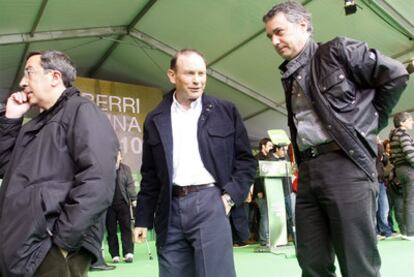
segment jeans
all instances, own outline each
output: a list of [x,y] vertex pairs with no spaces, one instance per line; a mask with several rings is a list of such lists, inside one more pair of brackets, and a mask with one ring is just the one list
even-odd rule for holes
[[291,203],[292,219],[293,225],[295,225],[295,213],[296,197],[296,193],[292,192],[290,195]]
[[291,195],[289,194],[285,196],[286,217],[287,223],[287,229],[288,235],[291,235],[293,239],[295,236],[293,228],[294,224],[293,219],[292,204],[291,199]]
[[268,211],[266,198],[256,198],[256,202],[259,208],[260,213],[259,234],[259,241],[260,245],[264,246],[269,244],[269,232]]
[[400,166],[396,168],[396,174],[402,186],[403,190],[403,224],[401,232],[403,235],[414,236],[414,169],[410,166]]
[[255,231],[254,228],[254,209],[250,203],[243,203],[243,205],[245,212],[246,216],[248,220],[249,234],[250,234],[249,239],[251,238]]
[[393,190],[393,189],[388,187],[387,190],[388,199],[389,203],[389,211],[390,209],[388,221],[391,227],[395,226],[395,224],[392,217],[392,213],[394,213],[396,223],[400,232],[404,229],[403,224],[403,197],[401,192],[401,194],[397,191]]
[[379,189],[378,200],[378,204],[376,216],[377,218],[377,230],[378,234],[383,235],[387,237],[392,235],[392,230],[388,222],[388,220],[389,206],[385,187],[384,182],[378,182]]

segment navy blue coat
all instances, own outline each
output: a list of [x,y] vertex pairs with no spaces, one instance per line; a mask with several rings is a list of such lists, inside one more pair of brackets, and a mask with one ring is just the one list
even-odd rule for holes
[[[246,130],[239,114],[234,104],[213,97],[202,95],[202,111],[198,124],[198,138],[200,154],[205,167],[216,180],[216,185],[229,194],[236,204],[232,211],[232,216],[244,216],[241,205],[245,199],[255,174],[256,163],[252,154]],[[143,158],[141,170],[142,179],[140,192],[138,193],[136,226],[150,228],[154,227],[157,234],[157,246],[161,247],[165,243],[170,217],[172,190],[173,158],[173,144],[171,118],[171,110],[173,91],[147,116],[144,125]]]

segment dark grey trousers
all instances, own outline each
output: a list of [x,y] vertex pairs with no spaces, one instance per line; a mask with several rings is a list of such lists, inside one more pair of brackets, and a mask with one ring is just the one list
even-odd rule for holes
[[166,244],[162,247],[158,249],[159,271],[159,277],[235,277],[231,230],[229,220],[225,213],[224,205],[221,199],[221,192],[219,188],[215,187],[211,187],[197,192],[193,192],[183,197],[173,197],[172,201],[171,216],[171,222],[169,226]]
[[339,263],[342,276],[363,277],[380,276],[379,270],[381,262],[377,245],[375,226],[376,206],[376,196],[378,192],[378,183],[370,181],[366,175],[341,151],[327,153],[302,163],[299,168],[298,190],[296,204],[297,255],[302,271],[302,276],[336,276],[334,263],[336,254]]

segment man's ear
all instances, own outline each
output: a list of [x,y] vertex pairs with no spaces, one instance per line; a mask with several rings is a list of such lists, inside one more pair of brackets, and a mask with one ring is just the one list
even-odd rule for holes
[[52,86],[55,87],[61,84],[63,85],[62,73],[56,70],[54,70],[51,75],[52,77]]
[[175,77],[176,79],[176,74],[174,70],[170,69],[168,69],[167,74],[167,75],[169,79],[172,84],[175,84],[176,82]]
[[305,20],[303,19],[299,21],[299,25],[303,31],[307,32],[308,26],[308,22]]

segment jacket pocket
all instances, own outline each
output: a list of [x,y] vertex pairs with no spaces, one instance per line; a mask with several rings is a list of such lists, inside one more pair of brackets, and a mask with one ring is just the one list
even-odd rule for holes
[[55,223],[62,211],[62,208],[65,203],[67,197],[69,192],[73,185],[73,181],[51,181],[44,184],[44,189],[42,189],[41,198],[41,205],[44,217],[47,222],[46,230],[50,236],[52,234]]
[[211,144],[212,149],[216,149],[221,152],[221,155],[227,152],[232,149],[233,149],[234,140],[234,136],[235,130],[233,126],[229,125],[216,125],[216,126],[208,128],[208,133]]
[[330,104],[332,108],[338,112],[348,112],[354,109],[355,104],[356,100],[356,91],[353,85],[346,77],[346,75],[342,69],[338,69],[331,72],[321,79],[318,85],[321,92]]
[[[4,215],[5,215],[3,220],[8,223],[4,229],[6,233],[13,237],[18,235],[30,237],[30,235],[39,236],[39,238],[46,236],[46,220],[44,212],[44,205],[42,191],[42,187],[32,186],[28,186],[23,190],[7,197],[4,207],[5,208]],[[22,226],[26,226],[25,233],[17,234],[12,230],[22,229]]]
[[234,127],[230,125],[216,125],[216,126],[208,128],[208,132],[210,136],[210,137],[214,137],[219,139],[221,138],[225,138],[233,134],[235,131]]
[[51,242],[50,237],[47,231],[47,222],[43,211],[42,188],[34,186],[30,186],[6,198],[4,209],[4,216],[2,220],[2,229],[3,235],[6,239],[3,243],[3,252],[7,253],[6,262],[10,270],[32,270],[38,266],[46,253]]
[[152,146],[156,146],[160,144],[161,142],[161,141],[157,136],[153,135],[154,136],[149,137],[147,141],[148,144]]
[[214,157],[217,157],[217,160],[221,160],[217,166],[221,167],[225,166],[229,168],[222,168],[223,172],[231,172],[232,163],[234,156],[235,133],[235,129],[231,124],[227,124],[212,126],[207,129],[208,135],[208,140],[209,150]]

